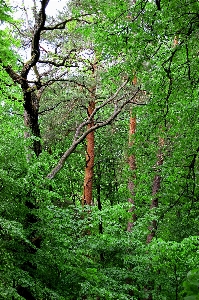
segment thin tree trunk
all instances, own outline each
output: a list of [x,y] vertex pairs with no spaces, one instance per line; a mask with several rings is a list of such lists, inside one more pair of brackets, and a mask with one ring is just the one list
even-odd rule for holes
[[[135,191],[134,192],[135,186],[134,182],[135,176],[135,174],[133,174],[132,179],[129,180],[128,184],[128,188],[131,195],[131,196],[128,200],[128,202],[132,204],[132,206],[129,210],[129,212],[132,212],[132,220],[128,222],[127,229],[127,231],[131,231],[137,218],[135,212],[134,214],[135,205],[134,201]],[[131,115],[130,119],[130,123],[129,138],[129,147],[132,147],[133,144],[133,140],[136,129],[136,117],[132,117]],[[131,171],[135,171],[136,168],[136,164],[135,157],[133,154],[129,156],[128,161],[129,167]]]
[[[101,188],[100,184],[97,184],[97,198],[98,208],[101,212],[102,208],[101,199],[101,194],[100,196],[101,192]],[[99,225],[99,233],[102,234],[103,234],[103,227],[102,220],[100,220]]]
[[[96,181],[97,198],[97,205],[100,212],[102,210],[101,195],[101,173],[100,164],[99,161],[96,167],[97,180]],[[100,219],[99,224],[99,234],[103,234],[103,226],[102,219]],[[104,251],[100,252],[100,261],[103,262],[104,260],[104,252],[102,252]]]
[[[160,146],[159,152],[157,156],[157,164],[156,162],[157,168],[156,173],[154,177],[152,191],[152,195],[153,197],[152,202],[150,208],[151,209],[158,207],[158,200],[157,193],[159,192],[161,183],[160,167],[163,163],[163,159],[162,148],[164,145],[164,139],[160,138],[159,139],[159,148]],[[149,227],[149,230],[150,232],[147,237],[147,243],[150,243],[155,236],[157,228],[157,221],[155,220],[154,219]]]
[[[161,171],[159,167],[163,164],[163,159],[162,148],[164,145],[164,139],[160,138],[159,139],[159,151],[157,155],[156,169],[156,173],[153,180],[152,193],[153,198],[151,204],[150,209],[157,208],[158,206],[158,202],[159,200],[157,194],[160,190],[161,184],[161,177],[160,173]],[[148,229],[149,229],[150,233],[147,236],[147,237],[146,241],[148,245],[156,235],[157,227],[157,220],[153,219],[155,220],[152,220],[151,224]],[[148,290],[148,296],[143,300],[152,300],[153,298],[151,291],[151,289],[152,288],[148,287],[154,285],[152,281],[147,288],[146,286],[145,288],[147,292]]]

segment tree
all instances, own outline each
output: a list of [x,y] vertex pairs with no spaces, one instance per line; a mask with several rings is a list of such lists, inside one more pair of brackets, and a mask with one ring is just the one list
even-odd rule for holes
[[[11,22],[21,35],[22,48],[29,41],[33,42],[36,28],[43,28],[40,34],[40,56],[30,72],[26,82],[39,100],[38,122],[41,138],[24,139],[23,113],[21,89],[22,81],[16,85],[4,75],[6,69],[19,79],[23,66],[19,57],[16,66],[2,55],[2,73],[4,77],[1,83],[3,93],[1,107],[2,136],[1,151],[1,179],[0,233],[3,245],[1,249],[3,279],[0,285],[1,299],[119,299],[181,299],[194,296],[198,272],[188,272],[197,268],[198,260],[198,88],[197,80],[198,50],[198,1],[161,1],[157,6],[155,2],[145,1],[93,1],[82,0],[68,4],[69,9],[54,17],[47,16],[43,27],[32,28],[29,13],[33,11],[33,18],[46,15],[40,13],[47,3],[43,1],[33,6],[33,10],[24,9],[29,20],[29,29],[23,23]],[[82,207],[82,187],[84,180],[85,150],[89,144],[86,140],[95,135],[95,161],[92,165],[92,205]],[[137,218],[132,230],[126,230],[132,215],[130,211],[128,183],[133,171],[133,199],[136,205],[134,212]],[[38,155],[31,155],[27,161],[26,150],[34,141],[40,141],[43,151]],[[133,114],[131,119],[133,142],[130,146],[127,140],[130,108]],[[96,85],[92,77],[92,63],[97,52],[97,72]],[[91,88],[96,86],[94,93],[95,107],[91,100]],[[132,157],[132,171],[127,164],[127,157]],[[188,276],[189,282],[184,289],[183,283]],[[90,102],[93,106],[88,116],[88,110]],[[17,60],[10,51],[13,61]],[[147,228],[152,224],[151,233]],[[16,37],[14,29],[11,34]]]
[[[141,88],[145,90],[149,98],[148,105],[138,109],[137,114],[138,121],[134,148],[138,167],[136,173],[136,202],[138,206],[136,212],[138,219],[145,214],[147,222],[142,225],[146,228],[148,220],[157,219],[157,237],[162,235],[166,239],[175,239],[180,241],[188,236],[196,234],[194,218],[190,216],[188,207],[193,209],[193,215],[197,206],[194,200],[197,196],[195,181],[195,173],[198,168],[197,162],[198,144],[197,138],[193,135],[197,122],[195,118],[196,100],[198,92],[196,80],[194,80],[195,68],[195,60],[190,57],[197,57],[197,43],[195,39],[198,21],[197,15],[198,3],[189,1],[168,3],[161,0],[161,6],[156,7],[155,3],[144,1],[138,1],[130,6],[126,3],[117,2],[116,9],[114,4],[111,11],[107,2],[100,3],[100,8],[97,12],[95,0],[89,6],[87,1],[81,1],[82,8],[84,4],[88,12],[95,11],[96,15],[94,23],[94,29],[89,32],[96,39],[99,51],[121,62],[118,66],[118,74],[125,70],[128,75],[132,76],[132,70],[136,70],[137,75],[140,79]],[[151,198],[151,190],[153,186],[153,179],[155,160],[157,153],[158,138],[161,136],[165,143],[163,152],[164,160],[161,170],[162,184],[158,193],[160,202],[158,208],[149,213],[148,209]],[[187,216],[186,227],[182,224]],[[102,35],[102,28],[106,28]],[[119,59],[123,53],[123,60]],[[178,229],[174,229],[176,222]],[[185,202],[189,203],[186,208]],[[189,2],[189,9],[186,8]],[[170,21],[172,17],[172,27]]]
[[[93,183],[94,171],[94,131],[91,131],[86,137],[87,141],[86,158],[86,164],[85,171],[84,184],[83,201],[83,205],[86,204],[91,205],[93,201],[92,198]],[[90,119],[91,115],[92,115],[95,109],[96,88],[96,82],[94,82],[94,87],[93,85],[90,89],[90,99],[87,110],[88,116],[88,120],[89,118],[90,122],[88,125],[88,130],[94,126],[94,120],[93,118]],[[97,65],[97,61],[93,61],[95,62],[92,65],[92,76],[95,81]]]

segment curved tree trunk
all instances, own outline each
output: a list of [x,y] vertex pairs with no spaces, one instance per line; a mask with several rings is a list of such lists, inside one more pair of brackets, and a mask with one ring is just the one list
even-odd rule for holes
[[[15,83],[20,84],[23,94],[24,102],[24,120],[25,126],[29,127],[30,133],[25,133],[27,138],[31,133],[34,137],[33,142],[33,150],[37,157],[41,152],[40,132],[38,120],[39,104],[39,100],[41,95],[42,89],[40,78],[36,65],[40,57],[40,43],[41,33],[44,29],[46,18],[46,14],[45,10],[50,0],[40,0],[41,4],[39,12],[35,16],[34,30],[33,32],[31,44],[31,57],[28,61],[24,63],[20,74],[16,73],[12,67],[8,65],[3,65],[3,67]],[[32,67],[34,71],[37,78],[35,82],[35,87],[28,83],[28,75]],[[35,9],[36,12],[36,6]]]

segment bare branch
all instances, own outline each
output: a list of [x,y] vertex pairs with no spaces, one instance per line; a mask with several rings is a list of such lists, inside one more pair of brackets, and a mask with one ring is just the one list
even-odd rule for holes
[[56,105],[55,105],[49,108],[44,109],[43,111],[39,112],[39,115],[45,114],[46,112],[51,111],[58,107],[62,102],[63,104],[63,101],[58,102]]
[[30,32],[31,30],[29,23],[29,19],[27,10],[25,6],[24,0],[22,0],[22,4],[25,15],[26,21],[26,25],[29,30]]
[[72,64],[71,66],[71,64],[67,65],[65,64],[67,60],[67,58],[65,58],[60,62],[59,63],[54,61],[48,60],[39,60],[38,62],[41,64],[47,64],[52,65],[56,67],[62,67],[60,66],[71,67],[78,67],[76,64],[76,66]]
[[[78,139],[74,138],[74,140],[72,144],[69,149],[65,152],[58,163],[53,169],[47,176],[48,179],[53,179],[56,175],[63,167],[66,160],[70,155],[76,148],[86,137],[89,133],[107,125],[109,125],[118,115],[121,112],[125,105],[126,105],[131,102],[136,97],[139,92],[139,88],[131,97],[127,99],[121,104],[117,102],[115,105],[115,108],[113,113],[111,114],[109,118],[108,118],[104,121],[96,123],[96,124],[84,132]],[[118,94],[119,92],[120,91],[115,92]],[[85,122],[82,123],[86,124]],[[106,103],[108,101],[107,99]]]
[[91,89],[88,87],[83,83],[77,82],[76,80],[68,79],[61,79],[58,81],[70,82],[68,83],[73,83],[78,86],[85,89],[89,92],[91,92]]
[[[72,66],[70,65],[65,66],[67,65],[65,65],[66,61],[70,58],[70,56],[72,53],[77,51],[77,49],[74,49],[74,48],[70,50],[68,54],[64,57],[60,57],[57,59],[62,59],[61,62],[57,62],[50,60],[38,60],[38,62],[44,64],[42,63],[47,64],[53,65],[57,67],[63,66],[70,67]],[[40,45],[41,50],[42,48],[46,53],[47,51]]]
[[[90,24],[92,23],[88,21],[87,20],[73,17],[72,17],[68,19],[53,26],[47,26],[42,29],[45,30],[50,30],[61,29],[65,29],[67,23],[71,22],[72,21],[84,22]],[[81,17],[90,16],[90,14],[84,14],[82,15],[81,16]]]
[[[64,103],[68,102],[67,98],[66,100],[61,101],[54,105],[54,106],[47,108],[40,112],[38,113],[41,114],[45,114],[47,112],[52,111],[57,108],[60,104],[64,104]],[[74,98],[72,104],[70,100],[70,108],[67,109],[67,114],[65,116],[70,114],[72,110],[73,110],[75,106],[77,101],[79,101],[79,98]],[[60,118],[58,122],[59,124],[60,122]]]
[[[99,106],[95,108],[92,114],[91,114],[89,119],[91,120],[99,109],[103,108],[105,106],[109,103],[113,101],[117,96],[119,93],[124,87],[128,83],[129,79],[127,78],[126,82],[125,80],[124,82],[112,96],[106,101]],[[124,95],[118,100],[116,101],[118,102],[123,99],[126,95]]]
[[[84,88],[90,92],[90,90],[84,83],[80,83],[74,80],[73,80],[62,78],[61,77],[65,76],[67,73],[67,71],[61,74],[61,75],[56,77],[53,79],[51,79],[45,82],[42,82],[42,86],[49,86],[53,84],[55,82],[62,82],[73,83],[78,86]],[[47,74],[47,72],[43,74],[41,74],[41,77],[46,74]]]
[[[75,138],[74,136],[74,141],[77,140],[78,137],[80,133],[82,128],[89,124],[92,120],[97,111],[99,110],[110,102],[111,102],[110,97],[106,102],[102,103],[103,104],[95,108],[93,112],[86,121],[85,121],[79,125],[76,131]],[[118,102],[125,98],[126,95],[123,95],[122,97],[117,100],[117,102]]]
[[24,37],[27,37],[25,33],[24,34],[20,28],[19,30],[19,27],[15,24],[16,23],[11,21],[8,23],[12,24],[12,26],[16,28],[19,34]]

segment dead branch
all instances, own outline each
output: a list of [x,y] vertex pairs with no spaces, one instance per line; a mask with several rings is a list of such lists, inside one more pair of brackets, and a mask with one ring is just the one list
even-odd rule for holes
[[[95,108],[90,116],[87,120],[80,124],[76,130],[76,135],[75,133],[74,141],[77,140],[78,137],[80,133],[82,128],[90,123],[93,118],[97,112],[98,111],[109,103],[113,101],[117,96],[122,88],[127,84],[128,80],[128,78],[118,89],[113,96],[112,96],[100,105]],[[117,100],[117,102],[121,101],[126,95],[123,95],[122,97]],[[90,90],[89,91],[90,93]]]
[[[57,67],[63,66],[67,67],[71,67],[74,65],[69,64],[71,65],[67,65],[65,64],[66,62],[70,57],[70,56],[72,53],[77,51],[77,49],[73,49],[75,48],[71,49],[67,55],[61,58],[61,57],[57,58],[60,60],[61,59],[61,62],[57,62],[50,60],[38,60],[39,63],[44,64],[48,64],[53,65]],[[41,48],[48,53],[47,50],[45,50],[40,44],[40,48]]]
[[[97,110],[99,110],[99,107],[97,108],[95,109],[95,113],[93,112],[91,116],[89,117],[87,121],[83,122],[77,129],[73,142],[69,149],[65,152],[58,163],[53,169],[47,176],[48,179],[53,179],[58,172],[62,169],[66,160],[70,155],[76,148],[86,137],[89,133],[94,131],[100,128],[108,125],[112,123],[113,120],[117,117],[124,107],[126,105],[131,102],[136,97],[139,92],[139,88],[132,96],[127,98],[126,100],[121,103],[120,103],[119,99],[115,104],[115,107],[113,113],[105,120],[101,122],[96,123],[96,124],[87,130],[78,138],[80,130],[90,122],[90,118],[92,118],[93,117]],[[110,98],[112,100],[117,96],[119,92],[126,83],[125,81],[125,84],[120,87],[115,94],[111,97],[104,103],[100,106],[101,107],[105,106],[106,104],[110,102]]]
[[45,113],[53,110],[58,107],[62,102],[63,104],[63,101],[58,102],[56,105],[55,105],[51,107],[44,109],[43,111],[39,112],[39,115],[45,114]]
[[66,65],[67,58],[65,58],[60,62],[59,63],[54,61],[48,60],[39,60],[38,62],[41,64],[45,64],[52,65],[56,67],[62,67],[60,66],[69,67],[74,67],[74,65],[68,64],[70,65]]
[[[72,17],[68,19],[53,26],[47,26],[42,29],[45,30],[50,30],[61,29],[65,29],[67,23],[71,22],[72,21],[84,22],[90,24],[92,23],[88,21],[87,20],[73,17]],[[82,15],[81,16],[81,17],[90,16],[90,14],[84,14]]]

